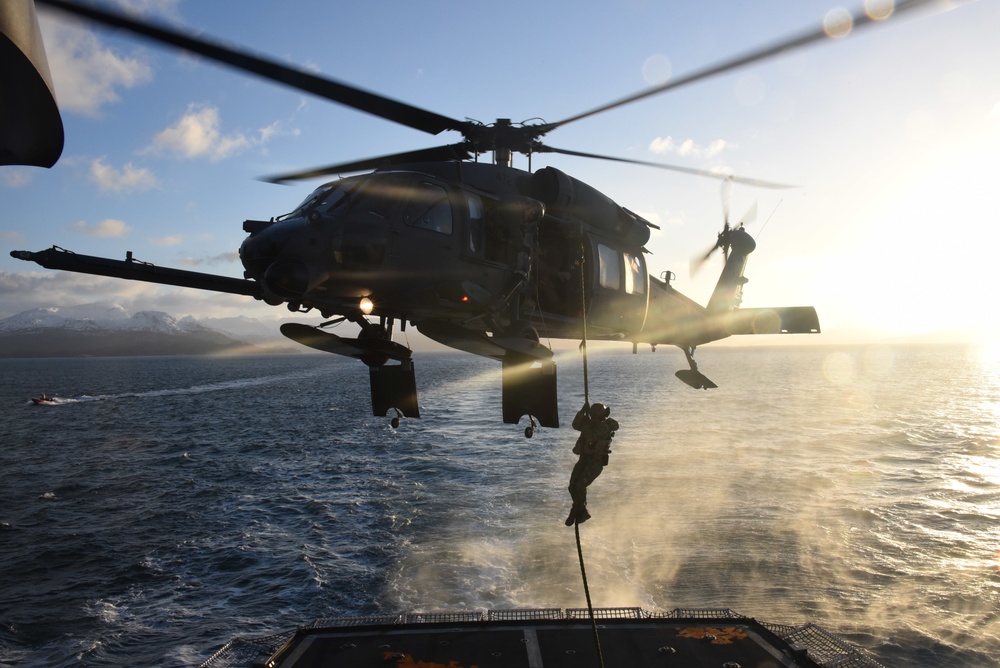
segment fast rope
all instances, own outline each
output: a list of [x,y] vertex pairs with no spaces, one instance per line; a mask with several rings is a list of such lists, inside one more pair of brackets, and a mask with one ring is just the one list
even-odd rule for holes
[[[586,598],[589,617],[591,622],[599,666],[604,668],[604,664],[598,629],[590,594],[588,581],[586,573],[579,526],[579,522],[574,522],[576,542],[581,574]],[[583,358],[583,368],[585,403],[589,406],[589,383],[588,372],[587,337],[586,282],[584,268],[585,249],[581,240],[581,252],[579,264],[581,281],[582,327],[583,336],[581,346]]]
[[579,266],[581,282],[582,328],[582,335],[581,350],[583,357],[583,371],[585,398],[585,403],[589,405],[589,390],[588,367],[587,344],[587,324],[586,283],[584,267],[585,250],[582,242],[581,242]]
[[579,523],[575,523],[576,542],[581,572],[588,609],[595,643],[599,667],[604,668],[603,656],[601,646],[596,620],[594,615],[585,568],[580,536]]

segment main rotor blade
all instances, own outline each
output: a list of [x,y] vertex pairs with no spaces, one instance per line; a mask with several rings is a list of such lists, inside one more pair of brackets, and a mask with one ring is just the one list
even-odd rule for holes
[[569,150],[556,148],[536,142],[533,147],[533,151],[541,153],[554,153],[579,157],[605,160],[652,167],[712,178],[723,181],[730,181],[752,186],[773,189],[786,189],[798,187],[797,186],[732,175],[723,174],[707,170],[653,162]]
[[467,142],[392,154],[364,159],[352,162],[336,164],[297,172],[261,177],[263,181],[280,184],[298,180],[303,180],[339,174],[371,170],[379,167],[397,164],[420,162],[436,162],[452,160],[464,160],[471,157],[471,144]]
[[[669,81],[552,124],[546,126],[546,131],[653,96],[705,79],[802,48],[830,37],[825,25],[818,29],[806,31],[766,46],[703,68],[683,77]],[[851,32],[886,19],[889,17],[875,18],[870,16],[862,9],[851,15]],[[898,0],[895,4],[891,15],[895,16],[903,12],[936,2],[938,0]]]
[[174,46],[334,102],[431,134],[438,134],[445,130],[456,130],[465,127],[466,123],[419,108],[287,65],[229,47],[223,46],[164,27],[134,20],[125,15],[75,3],[67,0],[36,0],[39,3],[114,27],[124,29],[156,41]]

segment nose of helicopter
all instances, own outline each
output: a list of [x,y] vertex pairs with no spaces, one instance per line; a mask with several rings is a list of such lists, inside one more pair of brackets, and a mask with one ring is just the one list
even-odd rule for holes
[[307,266],[300,262],[285,260],[279,260],[268,267],[264,275],[264,284],[269,292],[282,297],[294,299],[301,298],[310,288],[310,272]]
[[294,219],[263,224],[248,220],[243,228],[251,234],[243,242],[240,249],[240,257],[245,269],[245,276],[262,283],[265,302],[279,304],[287,300],[298,300],[323,279],[322,272],[313,271],[309,265],[318,244],[313,230],[308,235],[305,221]]
[[289,240],[292,231],[288,226],[272,223],[250,224],[258,221],[245,221],[244,230],[250,232],[249,236],[242,242],[239,253],[245,269],[245,277],[261,281],[267,271],[275,261]]
[[342,226],[335,218],[321,216],[309,217],[295,215],[270,221],[244,221],[244,230],[250,234],[240,246],[240,257],[245,269],[244,277],[258,282],[262,289],[262,298],[267,304],[278,305],[284,302],[301,305],[307,296],[327,281],[337,268],[340,245],[339,233]]

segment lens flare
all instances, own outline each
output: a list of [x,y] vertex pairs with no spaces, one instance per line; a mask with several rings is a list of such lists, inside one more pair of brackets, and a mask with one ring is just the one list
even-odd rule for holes
[[652,55],[647,58],[642,67],[642,75],[645,82],[649,85],[659,85],[667,82],[670,78],[672,74],[672,65],[670,61],[666,56],[657,53]]
[[823,363],[823,373],[830,382],[836,385],[843,386],[851,384],[857,376],[855,363],[853,358],[844,352],[834,352],[827,356]]
[[880,21],[888,19],[894,13],[894,0],[867,0],[864,4],[866,14],[871,20]]
[[824,31],[828,37],[835,39],[843,38],[850,34],[853,28],[853,19],[850,13],[844,8],[834,8],[827,13],[823,21],[823,27]]

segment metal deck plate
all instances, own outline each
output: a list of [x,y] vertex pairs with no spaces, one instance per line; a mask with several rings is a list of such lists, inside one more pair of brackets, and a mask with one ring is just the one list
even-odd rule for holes
[[[285,646],[263,664],[269,668],[395,667],[402,668],[557,668],[599,665],[593,628],[587,619],[470,622],[392,626],[306,629],[297,633]],[[599,620],[598,635],[605,666],[655,667],[772,668],[791,666],[813,668],[819,665],[752,619],[662,619]]]

